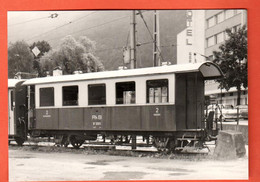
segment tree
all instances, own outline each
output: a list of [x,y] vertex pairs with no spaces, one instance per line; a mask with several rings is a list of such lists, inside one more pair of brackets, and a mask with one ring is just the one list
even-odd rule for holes
[[39,60],[43,55],[51,50],[51,48],[50,44],[46,41],[42,40],[43,41],[34,42],[30,47],[31,51],[32,50],[36,47],[39,49],[40,53],[36,56],[34,54],[33,68],[38,71],[38,76],[40,77],[44,76],[44,75],[43,71],[39,62]]
[[37,47],[40,51],[40,53],[36,56],[34,57],[38,58],[42,57],[45,53],[50,51],[51,49],[51,48],[50,44],[46,41],[42,40],[43,41],[34,42],[30,47],[31,51],[34,47]]
[[33,66],[32,67],[33,59],[33,55],[30,49],[28,44],[24,41],[18,41],[14,43],[10,43],[10,44],[8,48],[8,76],[9,78],[13,78],[17,72],[23,72],[30,73],[34,73]]
[[237,105],[240,105],[241,89],[241,87],[247,88],[248,86],[247,71],[247,30],[246,26],[241,27],[243,28],[239,28],[237,32],[232,32],[231,29],[226,29],[226,32],[229,38],[229,39],[225,41],[226,42],[219,47],[220,51],[215,51],[213,52],[215,59],[212,61],[219,65],[222,70],[224,74],[224,78],[216,81],[220,83],[219,88],[224,88],[228,91],[231,87],[236,87],[238,95],[237,96]]
[[104,71],[104,67],[102,63],[98,58],[94,56],[95,44],[95,42],[90,40],[86,37],[85,36],[81,37],[77,40],[73,37],[69,35],[64,38],[57,49],[45,54],[41,59],[41,64],[44,69],[52,69],[48,71],[51,71],[54,67],[59,66],[63,69],[65,75],[66,74],[73,74],[73,72],[79,70],[85,73],[88,72]]

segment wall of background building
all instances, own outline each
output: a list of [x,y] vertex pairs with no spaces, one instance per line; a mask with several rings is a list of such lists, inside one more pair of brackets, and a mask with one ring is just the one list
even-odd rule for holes
[[[190,16],[186,16],[186,19],[187,27],[177,35],[177,64],[181,64],[208,61],[213,61],[213,51],[218,51],[220,46],[223,42],[229,38],[225,32],[226,28],[231,28],[233,32],[237,31],[239,27],[247,24],[247,11],[240,9],[220,9],[222,10],[187,10],[186,15],[191,11],[192,13],[192,17],[190,21]],[[218,88],[219,84],[214,81],[206,81],[205,86],[205,95],[212,95],[217,98],[216,102],[236,106],[237,104],[237,93],[236,88],[232,88],[228,91],[223,89],[221,90]],[[248,104],[248,97],[247,90],[242,88],[243,91],[241,95],[241,104]]]
[[187,25],[186,29],[185,29],[177,35],[177,64],[182,64],[198,62],[203,62],[205,61],[205,57],[203,57],[205,49],[205,42],[203,41],[205,38],[205,21],[200,20],[204,20],[205,14],[205,10],[187,10],[186,13],[187,16],[186,21]]
[[[228,37],[225,31],[227,28],[231,28],[234,33],[237,29],[248,23],[247,22],[247,11],[245,10],[231,9],[233,10],[206,10],[205,13],[205,54],[209,59],[207,60],[211,61],[214,59],[213,55],[213,51],[218,51],[220,45],[224,43],[224,41],[228,39]],[[219,103],[236,106],[237,104],[237,91],[235,87],[231,88],[227,91],[224,89],[220,90],[218,82],[210,81],[205,82],[205,95],[211,95],[217,98],[216,101]],[[247,89],[242,88],[241,99],[241,105],[248,105],[248,94]]]
[[[211,59],[209,60],[213,60],[213,51],[217,51],[219,50],[219,46],[224,43],[224,41],[228,39],[228,37],[224,31],[228,28],[232,28],[234,32],[235,31],[240,27],[246,23],[245,19],[246,17],[246,11],[244,10],[236,10],[232,9],[234,10],[206,10],[205,13],[205,55]],[[233,11],[233,16],[232,14]]]

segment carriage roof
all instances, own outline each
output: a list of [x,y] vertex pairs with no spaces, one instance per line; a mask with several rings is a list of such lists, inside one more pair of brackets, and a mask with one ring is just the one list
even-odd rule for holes
[[219,67],[215,64],[211,62],[205,62],[203,63],[185,64],[165,66],[155,67],[144,68],[124,70],[109,71],[99,72],[88,73],[72,75],[66,75],[46,77],[30,79],[31,80],[27,80],[22,84],[25,85],[46,84],[46,83],[69,82],[73,81],[94,80],[101,79],[118,78],[123,77],[146,76],[159,74],[178,73],[201,72],[204,78],[207,79],[212,79],[223,76],[222,72]]
[[17,79],[8,79],[8,88],[15,88],[16,86],[16,84],[20,83],[18,82],[22,82],[25,80]]

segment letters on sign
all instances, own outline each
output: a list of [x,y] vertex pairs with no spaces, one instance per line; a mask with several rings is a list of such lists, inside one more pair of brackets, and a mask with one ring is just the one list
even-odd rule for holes
[[46,110],[44,116],[43,114],[43,118],[50,118],[52,116],[50,115],[48,110]]
[[159,108],[155,108],[155,113],[152,115],[157,116],[161,116]]
[[99,128],[100,129],[102,124],[101,119],[102,121],[102,115],[98,114],[100,115],[92,115],[92,118],[91,116],[93,123],[93,128],[96,128],[94,129]]
[[102,115],[92,115],[92,120],[102,120]]
[[[187,28],[186,31],[186,45],[190,46],[194,43],[192,42],[193,34],[193,11],[191,10],[187,10],[186,15],[187,20],[186,21]],[[192,62],[192,54],[193,53],[189,52],[189,62]]]

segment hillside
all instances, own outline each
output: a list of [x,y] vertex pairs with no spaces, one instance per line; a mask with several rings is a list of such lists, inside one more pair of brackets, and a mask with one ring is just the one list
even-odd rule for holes
[[[96,42],[96,54],[104,64],[106,70],[113,70],[118,68],[118,66],[123,65],[123,58],[122,49],[129,43],[128,39],[130,27],[130,19],[131,11],[98,11],[85,18],[80,18],[80,14],[78,20],[78,21],[58,28],[54,31],[44,34],[36,39],[31,40],[30,42],[41,40],[46,40],[53,48],[57,47],[61,39],[67,35],[72,35],[76,38],[80,36],[86,36]],[[186,10],[160,10],[160,22],[161,48],[163,59],[162,61],[169,61],[173,64],[176,64],[177,55],[176,46],[177,38],[177,34],[186,27]],[[137,47],[137,67],[145,67],[152,66],[152,39],[143,21],[139,15],[137,15],[137,26],[136,24],[137,32],[137,43],[144,44]],[[143,15],[151,32],[153,31],[153,11],[144,11]]]

